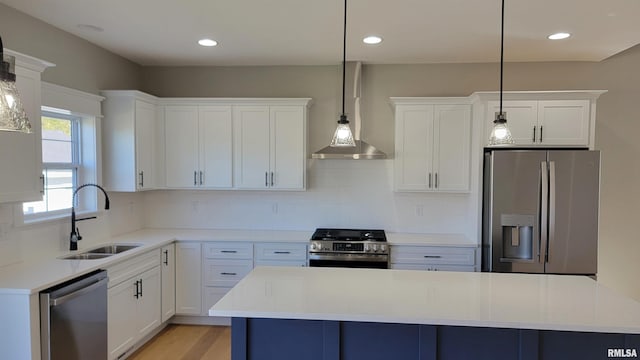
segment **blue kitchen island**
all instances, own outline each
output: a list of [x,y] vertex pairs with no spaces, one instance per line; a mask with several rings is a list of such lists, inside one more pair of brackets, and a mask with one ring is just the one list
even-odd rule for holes
[[353,359],[420,359],[601,359],[640,356],[640,303],[618,294],[587,277],[577,276],[483,273],[439,272],[363,269],[258,267],[209,310],[209,315],[232,317],[232,360],[285,359],[348,360]]

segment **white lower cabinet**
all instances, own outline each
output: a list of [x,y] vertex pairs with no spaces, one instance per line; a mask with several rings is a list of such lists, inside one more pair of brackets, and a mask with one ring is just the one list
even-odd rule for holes
[[212,242],[203,244],[203,259],[202,274],[203,298],[202,315],[207,315],[209,309],[243,278],[253,269],[253,244],[240,242]]
[[176,266],[175,259],[175,244],[171,244],[161,249],[161,272],[162,286],[161,290],[162,294],[162,322],[164,322],[171,318],[175,313],[175,296],[176,292],[175,285],[175,277],[176,279],[175,270]]
[[148,253],[115,265],[107,270],[109,275],[108,304],[108,343],[109,359],[118,359],[138,342],[161,324],[161,284],[160,253],[157,249]]
[[307,243],[259,243],[236,241],[205,241],[201,242],[176,242],[175,247],[175,315],[207,316],[210,308],[217,302],[234,286],[253,270],[254,266],[307,266]]
[[175,306],[177,315],[200,315],[202,311],[201,288],[202,290],[201,275],[201,255],[202,257],[201,243],[197,242],[178,242],[176,245],[176,279]]
[[467,271],[471,272],[475,271],[476,248],[460,247],[428,246],[416,246],[392,245],[391,250],[391,269],[412,270],[443,271]]
[[307,265],[307,245],[305,244],[277,243],[262,243],[254,245],[254,266],[292,266],[303,267]]

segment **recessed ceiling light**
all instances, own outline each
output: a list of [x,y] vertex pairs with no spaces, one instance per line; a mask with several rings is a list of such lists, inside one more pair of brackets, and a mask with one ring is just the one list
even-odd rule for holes
[[373,36],[368,36],[363,39],[363,42],[366,44],[373,45],[378,44],[382,42],[382,38],[381,37],[372,35]]
[[212,47],[217,45],[218,44],[217,41],[210,39],[206,38],[198,41],[198,44],[202,46],[208,47]]
[[88,24],[78,24],[77,27],[82,30],[85,30],[97,32],[102,32],[105,30],[102,28],[94,25]]
[[558,40],[565,39],[571,36],[571,34],[561,32],[559,33],[552,34],[548,36],[548,39],[553,40]]

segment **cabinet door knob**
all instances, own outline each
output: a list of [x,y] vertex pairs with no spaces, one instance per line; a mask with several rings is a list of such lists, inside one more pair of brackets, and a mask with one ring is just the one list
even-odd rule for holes
[[435,176],[435,187],[437,190],[438,186],[438,174],[436,171]]
[[532,142],[535,143],[536,141],[536,126],[533,126],[533,133]]
[[202,171],[199,172],[199,177],[200,185],[203,185],[204,172]]
[[428,188],[431,188],[432,186],[432,175],[430,172],[428,175]]
[[268,179],[268,172],[265,172],[265,187],[268,187],[269,186]]
[[140,180],[139,185],[141,188],[144,187],[144,172],[142,171],[140,171],[139,176],[140,176]]
[[45,176],[43,175],[41,175],[40,178],[42,186],[41,187],[40,193],[44,195],[45,191]]
[[168,250],[164,250],[165,258],[164,264],[167,266],[168,266]]
[[194,171],[194,178],[193,176],[194,182],[194,186],[197,186],[197,171]]
[[271,172],[271,187],[275,186],[274,185],[274,172]]

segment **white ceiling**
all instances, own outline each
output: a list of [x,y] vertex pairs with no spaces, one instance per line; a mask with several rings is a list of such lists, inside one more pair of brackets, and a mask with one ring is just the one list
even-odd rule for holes
[[[1,0],[0,2],[78,36],[142,65],[319,65],[340,63],[342,56],[342,25],[344,4],[341,0]],[[499,60],[500,0],[348,0],[347,59],[370,63],[428,63],[493,62]],[[505,61],[599,61],[640,43],[640,0],[506,0]],[[379,34],[385,39],[378,46],[364,45],[361,40],[367,34]],[[574,35],[567,40],[549,41],[545,36],[558,31],[570,32]],[[218,47],[206,48],[197,45],[197,40],[205,36],[219,41]],[[78,24],[87,24],[105,29],[101,32],[79,28]]]

